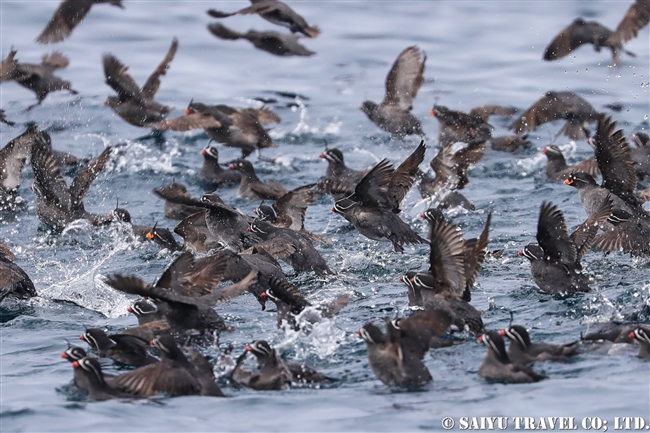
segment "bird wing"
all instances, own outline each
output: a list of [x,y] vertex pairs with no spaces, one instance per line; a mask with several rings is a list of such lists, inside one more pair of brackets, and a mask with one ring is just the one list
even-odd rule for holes
[[107,146],[101,154],[86,166],[73,180],[70,187],[70,194],[73,200],[80,202],[86,194],[92,184],[99,174],[103,170],[110,159],[112,150],[111,146]]
[[595,147],[595,157],[603,177],[602,187],[606,188],[626,201],[634,205],[638,204],[637,200],[634,195],[637,184],[637,180],[636,171],[630,155],[630,147],[626,140],[622,130],[615,131],[616,127],[616,122],[609,117],[601,114],[598,121],[597,131],[592,141]]
[[71,34],[73,30],[84,18],[89,12],[92,6],[95,2],[92,0],[63,0],[54,13],[51,19],[41,34],[37,37],[36,41],[43,44],[61,42]]
[[423,54],[417,46],[412,46],[405,49],[398,57],[394,63],[386,79],[386,95],[384,99],[383,104],[396,106],[405,111],[411,110],[412,106],[412,102],[424,81],[423,74],[425,67],[426,55]]
[[187,395],[198,394],[201,388],[197,379],[188,371],[183,368],[177,367],[171,367],[166,363],[162,362],[158,362],[137,369],[125,374],[118,376],[113,380],[112,385],[119,390],[139,396],[143,396],[150,397],[160,393],[165,393],[173,395]]
[[138,85],[128,73],[128,67],[123,64],[114,56],[110,54],[105,54],[103,57],[103,63],[105,76],[107,84],[116,91],[121,101],[134,100],[140,104],[144,104],[144,97]]
[[292,311],[297,314],[301,312],[303,309],[312,305],[296,287],[284,280],[273,277],[269,279],[269,285],[273,293],[273,295],[291,307]]
[[48,134],[45,132],[40,132],[33,123],[24,133],[11,140],[4,148],[0,149],[0,161],[4,162],[0,168],[0,182],[5,190],[14,190],[18,188],[20,180],[21,173],[27,158],[31,153],[33,144],[39,134]]
[[611,214],[613,206],[611,199],[608,195],[600,207],[581,224],[569,237],[577,248],[577,260],[580,261],[586,252],[591,246],[600,228],[605,222]]
[[558,208],[550,203],[544,202],[541,207],[537,230],[537,240],[544,253],[551,261],[563,263],[573,263],[576,261],[577,253],[576,247],[567,233],[567,229],[564,217]]
[[478,275],[485,258],[487,248],[489,239],[489,230],[491,222],[491,213],[489,213],[483,230],[478,239],[474,244],[471,249],[468,249],[467,242],[464,251],[465,275],[466,287],[466,292],[462,298],[468,302],[471,298],[471,290]]
[[430,266],[429,271],[434,277],[437,284],[449,286],[453,295],[460,297],[466,286],[464,259],[464,242],[462,234],[456,225],[442,221],[435,220],[431,224],[431,231]]
[[56,51],[48,55],[45,55],[42,57],[41,66],[51,71],[54,71],[58,69],[62,69],[66,68],[69,64],[69,59],[59,51]]
[[304,216],[309,205],[316,203],[312,188],[317,184],[308,184],[288,192],[274,202],[273,207],[279,219],[291,222],[288,228],[298,231],[304,228]]
[[392,205],[393,209],[398,209],[402,201],[411,188],[415,180],[418,170],[419,165],[424,161],[426,147],[423,139],[418,146],[393,173],[388,188],[388,195]]
[[160,86],[160,77],[165,75],[170,63],[174,57],[178,47],[178,38],[173,38],[171,45],[165,57],[147,80],[142,88],[143,99],[152,101]]
[[170,130],[182,132],[197,129],[218,128],[223,125],[211,115],[197,112],[193,112],[193,113],[172,119],[164,120],[160,122],[145,125],[146,127],[161,131]]
[[355,188],[354,196],[353,200],[361,202],[368,207],[391,209],[391,205],[385,192],[391,180],[394,171],[392,166],[387,159],[383,159],[364,176]]
[[34,173],[34,187],[38,189],[42,194],[44,200],[47,205],[56,204],[61,210],[66,211],[70,209],[72,201],[70,192],[66,183],[61,175],[57,164],[52,155],[48,145],[44,140],[48,137],[39,136],[32,147],[31,163]]
[[612,46],[619,46],[637,36],[639,31],[650,22],[650,0],[636,0],[630,7],[612,35],[608,39],[608,44]]
[[516,120],[510,125],[509,129],[513,130],[517,133],[529,132],[535,130],[538,126],[551,121],[566,118],[567,107],[563,100],[557,92],[550,91],[537,101]]

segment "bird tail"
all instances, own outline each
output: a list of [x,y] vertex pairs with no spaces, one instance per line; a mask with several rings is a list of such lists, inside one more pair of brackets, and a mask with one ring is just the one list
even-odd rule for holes
[[305,32],[310,38],[314,38],[318,36],[321,32],[320,28],[318,26],[315,26],[311,27],[307,27],[305,28]]

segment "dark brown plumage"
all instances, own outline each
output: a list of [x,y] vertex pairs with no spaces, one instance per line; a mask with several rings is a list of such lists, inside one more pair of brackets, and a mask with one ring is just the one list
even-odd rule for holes
[[212,23],[208,25],[208,30],[215,36],[220,39],[229,40],[234,40],[243,39],[247,40],[257,48],[261,50],[277,56],[287,57],[288,56],[311,56],[317,53],[306,48],[299,42],[301,37],[296,35],[279,33],[274,31],[263,31],[249,30],[244,33],[237,32],[219,23]]
[[206,13],[215,18],[224,18],[239,14],[243,15],[256,14],[268,21],[274,24],[289,28],[292,33],[301,33],[308,37],[312,38],[317,37],[320,33],[320,29],[315,26],[309,26],[304,18],[283,2],[278,0],[251,0],[252,5],[232,13],[225,13],[211,9]]
[[31,163],[34,170],[34,180],[33,189],[37,198],[37,214],[42,222],[57,230],[61,230],[72,221],[79,219],[86,219],[94,225],[102,225],[110,223],[110,218],[90,213],[85,210],[83,200],[94,181],[110,160],[112,150],[109,145],[101,154],[84,168],[73,180],[69,187],[61,176],[59,169],[48,147],[39,142],[33,145]]
[[197,212],[201,212],[205,209],[199,207],[180,204],[167,200],[167,196],[175,197],[178,196],[186,196],[192,198],[188,193],[186,186],[180,183],[174,182],[172,184],[153,189],[154,193],[165,200],[164,209],[164,214],[166,218],[182,220]]
[[572,172],[585,172],[595,177],[599,175],[600,173],[595,157],[590,158],[577,164],[571,166],[567,165],[565,158],[560,149],[555,145],[550,145],[541,149],[547,158],[546,173],[550,179],[558,181],[564,181]]
[[391,322],[389,318],[385,318],[387,331],[385,335],[376,325],[370,323],[365,325],[358,333],[366,343],[370,365],[375,376],[385,384],[391,386],[407,386],[431,381],[433,379],[429,371],[422,361],[429,349],[432,339],[446,332],[453,320],[445,311],[431,310],[418,313],[408,318],[398,319]]
[[8,246],[0,241],[0,303],[6,298],[11,297],[21,299],[25,299],[37,296],[36,290],[32,281],[22,268],[14,262],[15,257]]
[[379,105],[371,101],[364,101],[360,109],[380,128],[392,134],[399,135],[410,135],[415,134],[424,136],[419,120],[410,113],[412,109],[412,103],[424,81],[423,74],[425,67],[426,57],[417,46],[412,46],[405,49],[398,57],[394,63],[386,79],[386,94],[384,99]]
[[527,366],[514,363],[508,356],[503,339],[498,331],[489,331],[479,337],[478,342],[486,345],[488,349],[482,364],[479,369],[478,374],[490,382],[499,383],[530,383],[537,382],[546,378],[546,377],[535,372]]
[[56,43],[62,41],[71,35],[74,29],[85,17],[90,11],[94,4],[107,3],[123,9],[122,0],[63,0],[53,15],[51,19],[43,31],[38,37],[36,41],[43,44]]
[[251,162],[242,158],[231,163],[229,169],[238,171],[241,175],[241,181],[237,193],[237,198],[245,198],[253,200],[266,200],[270,199],[277,200],[288,193],[288,190],[278,182],[270,180],[266,181],[259,179]]
[[[153,99],[160,86],[160,77],[164,75],[174,57],[178,47],[178,40],[174,38],[168,52],[163,60],[154,71],[141,89],[128,73],[128,68],[112,55],[107,53],[103,57],[103,63],[106,82],[119,96],[109,96],[104,103],[112,109],[123,119],[131,125],[142,127],[146,127],[150,124],[155,124],[164,120],[172,108],[160,104]],[[159,129],[163,129],[159,124]]]
[[25,206],[25,201],[17,192],[20,182],[20,177],[27,158],[31,155],[33,144],[39,139],[41,143],[45,143],[45,131],[39,131],[35,124],[30,124],[22,134],[12,140],[0,150],[0,211],[12,211]]
[[542,343],[532,343],[529,335],[524,327],[518,325],[514,325],[500,331],[500,335],[509,338],[511,342],[508,351],[508,355],[511,360],[518,364],[523,365],[537,361],[559,361],[564,362],[569,360],[569,358],[578,354],[580,347],[579,341],[574,342],[562,345],[558,345]]
[[510,130],[514,130],[517,134],[533,131],[543,124],[549,122],[556,120],[566,120],[567,122],[558,133],[562,133],[575,140],[579,139],[583,139],[589,136],[588,131],[584,125],[598,120],[598,114],[594,108],[586,100],[575,93],[567,91],[549,91],[529,108],[516,120],[509,127]]
[[78,94],[71,86],[71,83],[60,78],[54,75],[55,70],[66,68],[69,64],[69,59],[59,52],[53,52],[52,54],[43,56],[41,63],[39,64],[20,63],[15,58],[17,51],[12,49],[9,54],[0,65],[0,83],[6,81],[15,81],[22,86],[34,92],[37,98],[37,103],[29,107],[29,109],[41,104],[48,94],[53,91],[66,90],[73,94]]

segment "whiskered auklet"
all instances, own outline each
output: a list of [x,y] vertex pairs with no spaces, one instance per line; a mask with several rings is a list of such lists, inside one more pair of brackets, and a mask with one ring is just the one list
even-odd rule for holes
[[593,44],[596,51],[604,47],[610,49],[612,53],[612,61],[614,65],[619,64],[621,51],[635,58],[635,54],[623,49],[623,44],[637,36],[639,31],[650,22],[650,0],[636,0],[629,8],[614,32],[596,21],[586,21],[582,18],[578,18],[553,39],[544,53],[544,60],[553,60],[564,57],[580,46],[588,43]]
[[225,169],[219,164],[219,154],[216,147],[208,145],[201,152],[203,158],[203,162],[199,173],[199,177],[201,181],[207,184],[211,187],[216,187],[231,186],[239,184],[241,181],[241,175],[239,172]]
[[517,133],[523,133],[533,131],[543,124],[549,122],[556,120],[566,120],[565,124],[558,133],[567,135],[570,139],[584,139],[589,136],[589,132],[586,128],[586,124],[592,123],[598,121],[598,113],[588,101],[573,92],[567,91],[549,91],[529,108],[516,120],[509,126],[509,130],[513,130]]
[[484,378],[491,382],[498,383],[531,383],[539,381],[547,377],[535,372],[527,366],[514,363],[508,356],[503,339],[498,331],[488,331],[478,338],[478,342],[486,345],[488,350],[483,362],[478,371],[479,376]]
[[73,94],[79,93],[71,88],[71,83],[54,75],[55,70],[66,68],[69,64],[69,59],[59,52],[53,52],[52,54],[43,56],[41,64],[20,63],[15,58],[17,51],[12,49],[8,55],[0,65],[0,83],[6,81],[15,81],[22,86],[34,92],[37,98],[37,103],[29,107],[29,109],[41,104],[49,93],[55,91],[66,90]]
[[122,0],[63,0],[58,7],[47,25],[41,34],[37,37],[36,41],[43,44],[56,43],[62,41],[71,35],[74,29],[85,17],[90,11],[94,4],[99,4],[106,3],[123,9]]
[[0,242],[0,303],[7,297],[12,297],[20,299],[25,299],[33,297],[37,295],[33,282],[21,267],[14,263],[15,256],[6,244]]
[[429,371],[422,361],[429,349],[432,337],[436,337],[447,331],[451,322],[451,318],[447,313],[440,311],[429,311],[421,313],[431,317],[426,326],[420,326],[409,318],[392,321],[385,317],[386,329],[385,335],[379,327],[372,323],[365,324],[358,332],[366,343],[370,367],[377,378],[385,384],[391,386],[408,386],[428,382],[433,379]]
[[122,334],[117,334],[107,335],[103,330],[94,328],[88,328],[80,335],[80,339],[88,343],[91,347],[100,357],[109,358],[117,362],[124,364],[138,366],[146,365],[159,361],[147,353],[148,345],[148,341],[134,335]]
[[642,206],[643,200],[636,195],[637,175],[630,154],[630,148],[622,131],[616,129],[616,123],[608,116],[600,115],[597,130],[591,141],[595,148],[595,157],[603,177],[602,185],[598,186],[592,177],[585,173],[574,173],[565,180],[565,184],[578,188],[581,202],[587,213],[591,215],[606,196],[610,197],[613,205],[612,216],[604,227],[606,231],[595,238],[593,246],[606,253],[616,251],[638,255],[650,255],[650,216]]
[[20,177],[27,158],[31,155],[33,144],[38,138],[44,143],[44,132],[38,130],[35,124],[30,124],[22,134],[12,140],[0,150],[0,211],[13,211],[25,206],[26,202],[17,192],[20,182]]
[[206,367],[207,360],[197,351],[191,351],[193,360],[189,360],[170,336],[161,336],[153,339],[150,344],[156,347],[161,355],[161,362],[154,363],[137,369],[117,377],[113,381],[115,388],[140,397],[151,397],[162,392],[171,396],[190,395],[198,395],[223,397],[223,393],[214,382],[214,376],[212,370]]
[[34,171],[34,182],[32,186],[37,198],[37,215],[43,223],[50,226],[56,230],[61,230],[72,221],[84,218],[94,225],[104,225],[111,222],[109,218],[87,212],[84,207],[83,199],[94,181],[104,168],[110,159],[112,148],[108,147],[95,159],[86,166],[73,180],[69,187],[61,176],[59,169],[49,149],[40,143],[35,143],[32,149],[31,163]]
[[[305,365],[305,364],[283,361],[277,351],[267,342],[263,340],[257,340],[246,346],[244,352],[237,360],[236,365],[231,375],[232,380],[236,383],[257,390],[281,390],[291,385],[292,382],[312,383],[317,382],[327,382],[332,380]],[[254,372],[243,369],[243,363],[248,353],[252,353],[256,357],[259,369]]]
[[423,140],[396,170],[386,159],[381,161],[363,177],[353,190],[339,184],[331,185],[330,190],[337,195],[347,193],[347,197],[337,200],[332,210],[340,214],[347,220],[363,235],[371,239],[380,241],[385,239],[391,242],[396,252],[404,252],[403,245],[408,244],[428,243],[418,235],[397,215],[400,211],[400,204],[414,183],[418,168],[424,158],[426,147]]
[[87,387],[89,401],[101,401],[118,398],[133,398],[136,396],[131,393],[124,392],[112,386],[113,380],[109,386],[102,371],[100,363],[95,359],[91,357],[85,357],[81,359],[73,361],[71,364],[74,369],[75,382],[80,382]]
[[508,351],[509,358],[515,363],[523,365],[537,361],[568,361],[570,357],[578,355],[580,347],[579,341],[561,345],[542,343],[532,343],[529,335],[527,331],[523,326],[517,325],[513,325],[498,332],[500,335],[509,338],[511,342]]
[[400,136],[416,134],[422,136],[424,135],[419,120],[411,114],[412,103],[424,81],[423,73],[425,68],[426,57],[417,46],[411,46],[402,51],[394,63],[386,79],[386,94],[384,100],[379,104],[369,101],[364,101],[360,108],[378,127],[392,134]]
[[237,198],[247,198],[253,200],[264,200],[271,199],[276,200],[288,193],[288,190],[280,183],[272,180],[262,181],[256,174],[255,169],[250,161],[243,159],[238,159],[228,166],[232,170],[237,170],[241,175],[241,179],[237,194]]
[[519,254],[531,260],[531,273],[534,281],[541,290],[550,293],[590,292],[589,279],[582,271],[581,259],[592,244],[600,228],[605,222],[612,212],[612,202],[607,196],[597,209],[569,236],[564,217],[558,208],[550,203],[544,202],[541,207],[537,228],[537,238],[538,244],[528,244]]
[[285,34],[273,31],[258,31],[251,29],[244,33],[235,31],[227,27],[220,23],[212,23],[208,25],[208,29],[215,37],[225,40],[234,40],[243,39],[247,40],[254,46],[260,50],[265,51],[271,54],[284,57],[293,56],[301,56],[305,57],[314,55],[316,53],[308,49],[300,43],[301,37],[297,35],[289,34]]
[[224,18],[236,15],[243,15],[256,14],[268,21],[274,24],[289,28],[292,33],[301,33],[308,37],[312,38],[317,37],[320,33],[320,29],[315,26],[309,26],[305,19],[282,1],[276,0],[251,0],[252,5],[231,13],[225,13],[211,9],[207,11],[208,15],[217,18]]

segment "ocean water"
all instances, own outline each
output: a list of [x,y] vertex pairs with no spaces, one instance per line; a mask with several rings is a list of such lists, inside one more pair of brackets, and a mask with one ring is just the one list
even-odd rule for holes
[[[71,61],[58,75],[71,81],[79,94],[55,93],[30,112],[24,110],[36,101],[32,93],[12,82],[0,85],[0,104],[17,126],[0,125],[0,141],[3,145],[23,131],[25,122],[34,121],[51,133],[54,147],[82,157],[96,157],[107,144],[115,148],[113,159],[89,191],[85,204],[91,212],[108,213],[117,201],[131,212],[134,223],[173,227],[177,222],[164,219],[161,201],[150,190],[174,180],[185,183],[196,197],[206,191],[196,177],[202,161],[200,152],[209,140],[203,132],[167,133],[161,143],[138,139],[148,131],[130,126],[101,104],[113,92],[104,82],[100,56],[107,51],[117,56],[141,85],[164,56],[174,35],[179,38],[180,48],[161,85],[157,101],[176,107],[171,116],[180,115],[190,100],[256,107],[256,98],[269,98],[283,121],[270,129],[277,148],[263,151],[276,165],[251,157],[262,178],[278,180],[290,189],[322,178],[326,165],[318,156],[326,144],[343,149],[349,167],[367,168],[385,157],[399,164],[417,144],[415,136],[399,141],[382,132],[358,109],[363,100],[382,101],[386,74],[399,52],[415,43],[427,53],[426,78],[412,109],[427,133],[427,163],[437,152],[437,121],[427,114],[434,102],[461,111],[490,102],[525,109],[550,89],[577,91],[597,109],[612,115],[626,134],[648,129],[649,29],[626,45],[637,57],[624,56],[621,68],[609,67],[610,53],[585,47],[558,62],[542,62],[542,52],[552,37],[579,15],[614,28],[632,1],[292,1],[288,3],[323,32],[318,38],[302,42],[317,54],[310,58],[281,58],[256,50],[245,41],[218,41],[207,30],[209,7],[232,12],[248,2],[124,1],[125,10],[104,5],[96,6],[68,40],[51,48],[33,42],[59,3],[54,1],[0,1],[0,42],[3,57],[15,46],[19,61],[35,62],[52,49],[61,50]],[[250,294],[218,308],[237,330],[222,336],[221,345],[233,344],[236,357],[252,339],[268,339],[287,359],[304,361],[337,381],[320,389],[300,387],[278,392],[257,392],[232,386],[220,362],[214,367],[227,399],[190,397],[87,403],[70,392],[71,366],[58,355],[88,326],[116,332],[137,323],[125,310],[134,300],[103,285],[101,277],[115,272],[133,273],[153,282],[174,256],[153,246],[130,241],[113,228],[95,229],[78,223],[59,234],[48,233],[36,218],[31,168],[27,168],[19,191],[29,204],[28,210],[0,221],[0,239],[11,245],[19,263],[32,278],[40,296],[27,302],[4,302],[0,307],[0,431],[399,431],[440,430],[442,418],[468,416],[546,416],[601,417],[611,423],[616,416],[650,416],[648,363],[637,358],[635,348],[621,348],[611,355],[587,351],[568,364],[541,363],[534,367],[551,378],[533,385],[493,385],[476,376],[486,348],[471,340],[457,347],[433,351],[425,358],[435,382],[412,391],[385,387],[370,371],[364,343],[355,333],[364,323],[409,313],[405,288],[397,279],[406,269],[425,268],[429,256],[425,246],[407,247],[404,254],[395,254],[389,244],[366,240],[330,210],[332,202],[325,198],[307,211],[306,228],[331,238],[331,244],[317,246],[337,275],[323,279],[307,274],[289,278],[316,304],[347,292],[353,301],[336,318],[318,324],[310,334],[278,331],[274,312],[262,312]],[[575,189],[547,180],[541,147],[550,144],[561,124],[554,122],[531,134],[532,146],[513,155],[490,151],[470,172],[471,181],[464,192],[478,210],[450,212],[467,237],[479,234],[488,212],[494,212],[489,248],[505,248],[503,258],[487,260],[477,280],[472,303],[482,311],[487,329],[499,329],[513,320],[527,327],[536,341],[570,342],[604,322],[631,318],[647,324],[650,281],[648,260],[590,252],[583,261],[594,292],[561,298],[543,293],[531,281],[528,261],[517,256],[517,250],[534,240],[539,208],[544,200],[558,204],[572,228],[586,218]],[[402,217],[423,235],[427,227],[417,215],[428,206],[413,190],[404,201]],[[239,31],[272,29],[273,25],[255,16],[236,16],[222,23]],[[574,162],[590,156],[590,146],[560,137],[555,140]],[[258,204],[235,198],[235,188],[217,191],[229,203],[248,213]],[[493,117],[494,135],[504,135],[510,119]],[[222,162],[239,156],[236,149],[219,147]],[[216,362],[221,348],[207,346],[204,352]]]

